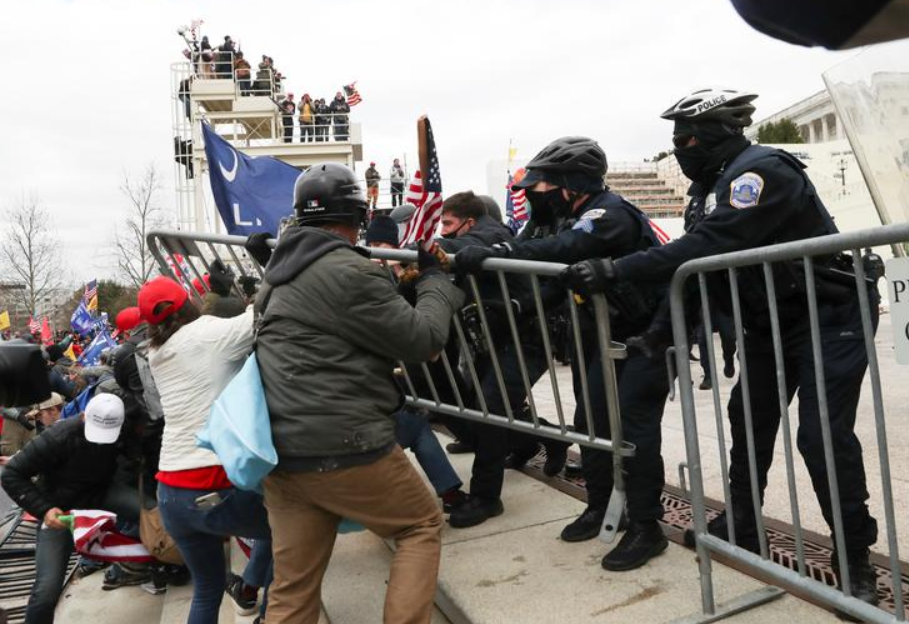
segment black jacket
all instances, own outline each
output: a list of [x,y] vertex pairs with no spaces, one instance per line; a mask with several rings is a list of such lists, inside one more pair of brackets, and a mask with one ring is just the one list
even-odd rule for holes
[[86,441],[84,434],[84,424],[79,417],[61,421],[47,429],[19,452],[13,456],[0,477],[3,488],[18,505],[40,520],[51,508],[56,507],[65,511],[74,508],[94,508],[99,504],[110,484],[116,468],[120,448],[118,444],[97,444]]
[[348,122],[348,117],[346,113],[350,113],[350,108],[345,99],[334,99],[329,106],[331,113],[335,116],[333,117],[335,125],[346,125]]

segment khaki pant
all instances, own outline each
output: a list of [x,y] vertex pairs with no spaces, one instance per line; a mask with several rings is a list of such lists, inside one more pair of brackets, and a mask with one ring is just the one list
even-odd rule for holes
[[358,522],[383,538],[394,538],[397,546],[392,562],[385,599],[384,620],[386,624],[414,624],[430,622],[440,557],[442,517],[436,501],[401,449],[396,446],[392,452],[373,464],[326,472],[292,473],[276,470],[265,479],[265,501],[272,530],[274,561],[274,580],[270,587],[266,623],[316,624],[319,618],[322,579],[331,555],[338,525],[342,517]]

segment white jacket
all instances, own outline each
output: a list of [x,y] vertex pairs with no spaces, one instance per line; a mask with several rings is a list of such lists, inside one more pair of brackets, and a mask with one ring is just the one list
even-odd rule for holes
[[252,349],[254,341],[253,306],[248,306],[245,312],[237,317],[226,319],[210,316],[203,316],[178,330],[159,348],[149,352],[149,363],[163,406],[165,422],[159,468],[165,471],[175,471],[221,465],[217,455],[196,446],[196,434],[207,421],[212,404],[233,376],[238,373]]

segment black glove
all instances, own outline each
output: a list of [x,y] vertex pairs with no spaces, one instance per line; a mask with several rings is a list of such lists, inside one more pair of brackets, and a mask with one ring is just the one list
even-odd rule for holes
[[508,248],[499,246],[488,247],[478,246],[468,246],[457,252],[455,256],[456,268],[459,273],[475,273],[480,272],[482,263],[487,259],[507,257],[508,253]]
[[214,293],[224,297],[229,296],[234,283],[234,274],[232,270],[224,265],[219,258],[209,266],[210,282],[211,289]]
[[672,336],[668,333],[649,329],[638,336],[629,337],[626,342],[628,348],[638,350],[647,357],[654,360],[660,360],[665,357],[666,350],[672,345]]
[[420,275],[422,277],[442,272],[441,264],[435,255],[425,250],[422,245],[419,245],[417,250],[418,256],[418,263],[417,263]]
[[565,285],[573,290],[591,294],[605,291],[618,280],[617,274],[613,260],[609,258],[603,259],[590,259],[572,265],[562,271],[559,275],[559,280]]
[[265,242],[273,237],[269,232],[262,232],[249,235],[244,245],[246,250],[260,266],[265,267],[268,263],[272,254],[272,250]]

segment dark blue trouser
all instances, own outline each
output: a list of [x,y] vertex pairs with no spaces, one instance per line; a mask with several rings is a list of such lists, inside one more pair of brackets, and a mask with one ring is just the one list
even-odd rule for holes
[[[870,514],[866,503],[868,496],[861,445],[854,432],[857,407],[867,362],[857,301],[840,305],[820,304],[819,314],[828,410],[847,548],[851,551],[860,551],[876,542],[877,522]],[[787,404],[798,391],[799,403],[797,445],[806,465],[825,520],[833,532],[833,516],[822,439],[815,372],[807,319],[786,331],[781,338],[787,387]],[[775,362],[771,334],[748,331],[745,337],[745,348],[754,432],[758,482],[762,501],[780,422]],[[741,379],[733,389],[728,407],[732,436],[729,473],[733,504],[740,510],[751,513],[753,509],[750,486]],[[878,318],[877,305],[872,297],[872,319],[876,330]]]
[[438,495],[460,487],[462,483],[459,477],[452,467],[448,457],[433,433],[428,421],[420,415],[406,408],[395,413],[395,438],[398,445],[413,452],[418,462]]
[[[74,550],[72,533],[67,529],[40,528],[37,533],[35,559],[36,563],[36,576],[27,607],[25,620],[26,624],[49,624],[53,622],[55,609],[63,588],[69,559]],[[139,515],[139,496],[136,490],[118,483],[113,483],[99,504],[93,507],[116,513],[121,519],[137,522]]]
[[[721,341],[722,357],[722,364],[717,361],[718,374],[722,374],[722,365],[734,365],[736,348],[736,338],[733,320],[730,316],[718,310],[711,310],[712,329],[715,333],[719,333]],[[697,330],[700,363],[705,377],[710,376],[708,349],[708,338],[702,323]]]
[[[638,521],[659,520],[663,515],[661,497],[664,480],[664,465],[661,453],[661,422],[669,385],[667,372],[663,361],[648,358],[636,350],[630,350],[627,359],[615,361],[619,408],[625,441],[636,445],[635,456],[625,459],[627,507],[629,519]],[[582,447],[582,466],[590,507],[603,509],[607,507],[614,484],[612,454],[604,451]],[[610,438],[611,434],[604,386],[602,362],[594,340],[585,340],[585,352],[586,376],[589,389],[593,426],[597,437]],[[572,359],[572,371],[576,398],[575,429],[583,433],[589,432],[581,393],[580,370],[577,361]]]
[[194,588],[193,599],[187,624],[217,624],[221,601],[225,590],[227,568],[224,556],[223,539],[230,536],[246,537],[266,541],[270,552],[271,534],[262,495],[233,488],[219,490],[222,500],[216,506],[206,509],[199,508],[194,500],[198,497],[208,494],[213,490],[203,490],[176,488],[160,483],[158,489],[158,502],[165,528],[175,541],[192,576]]

